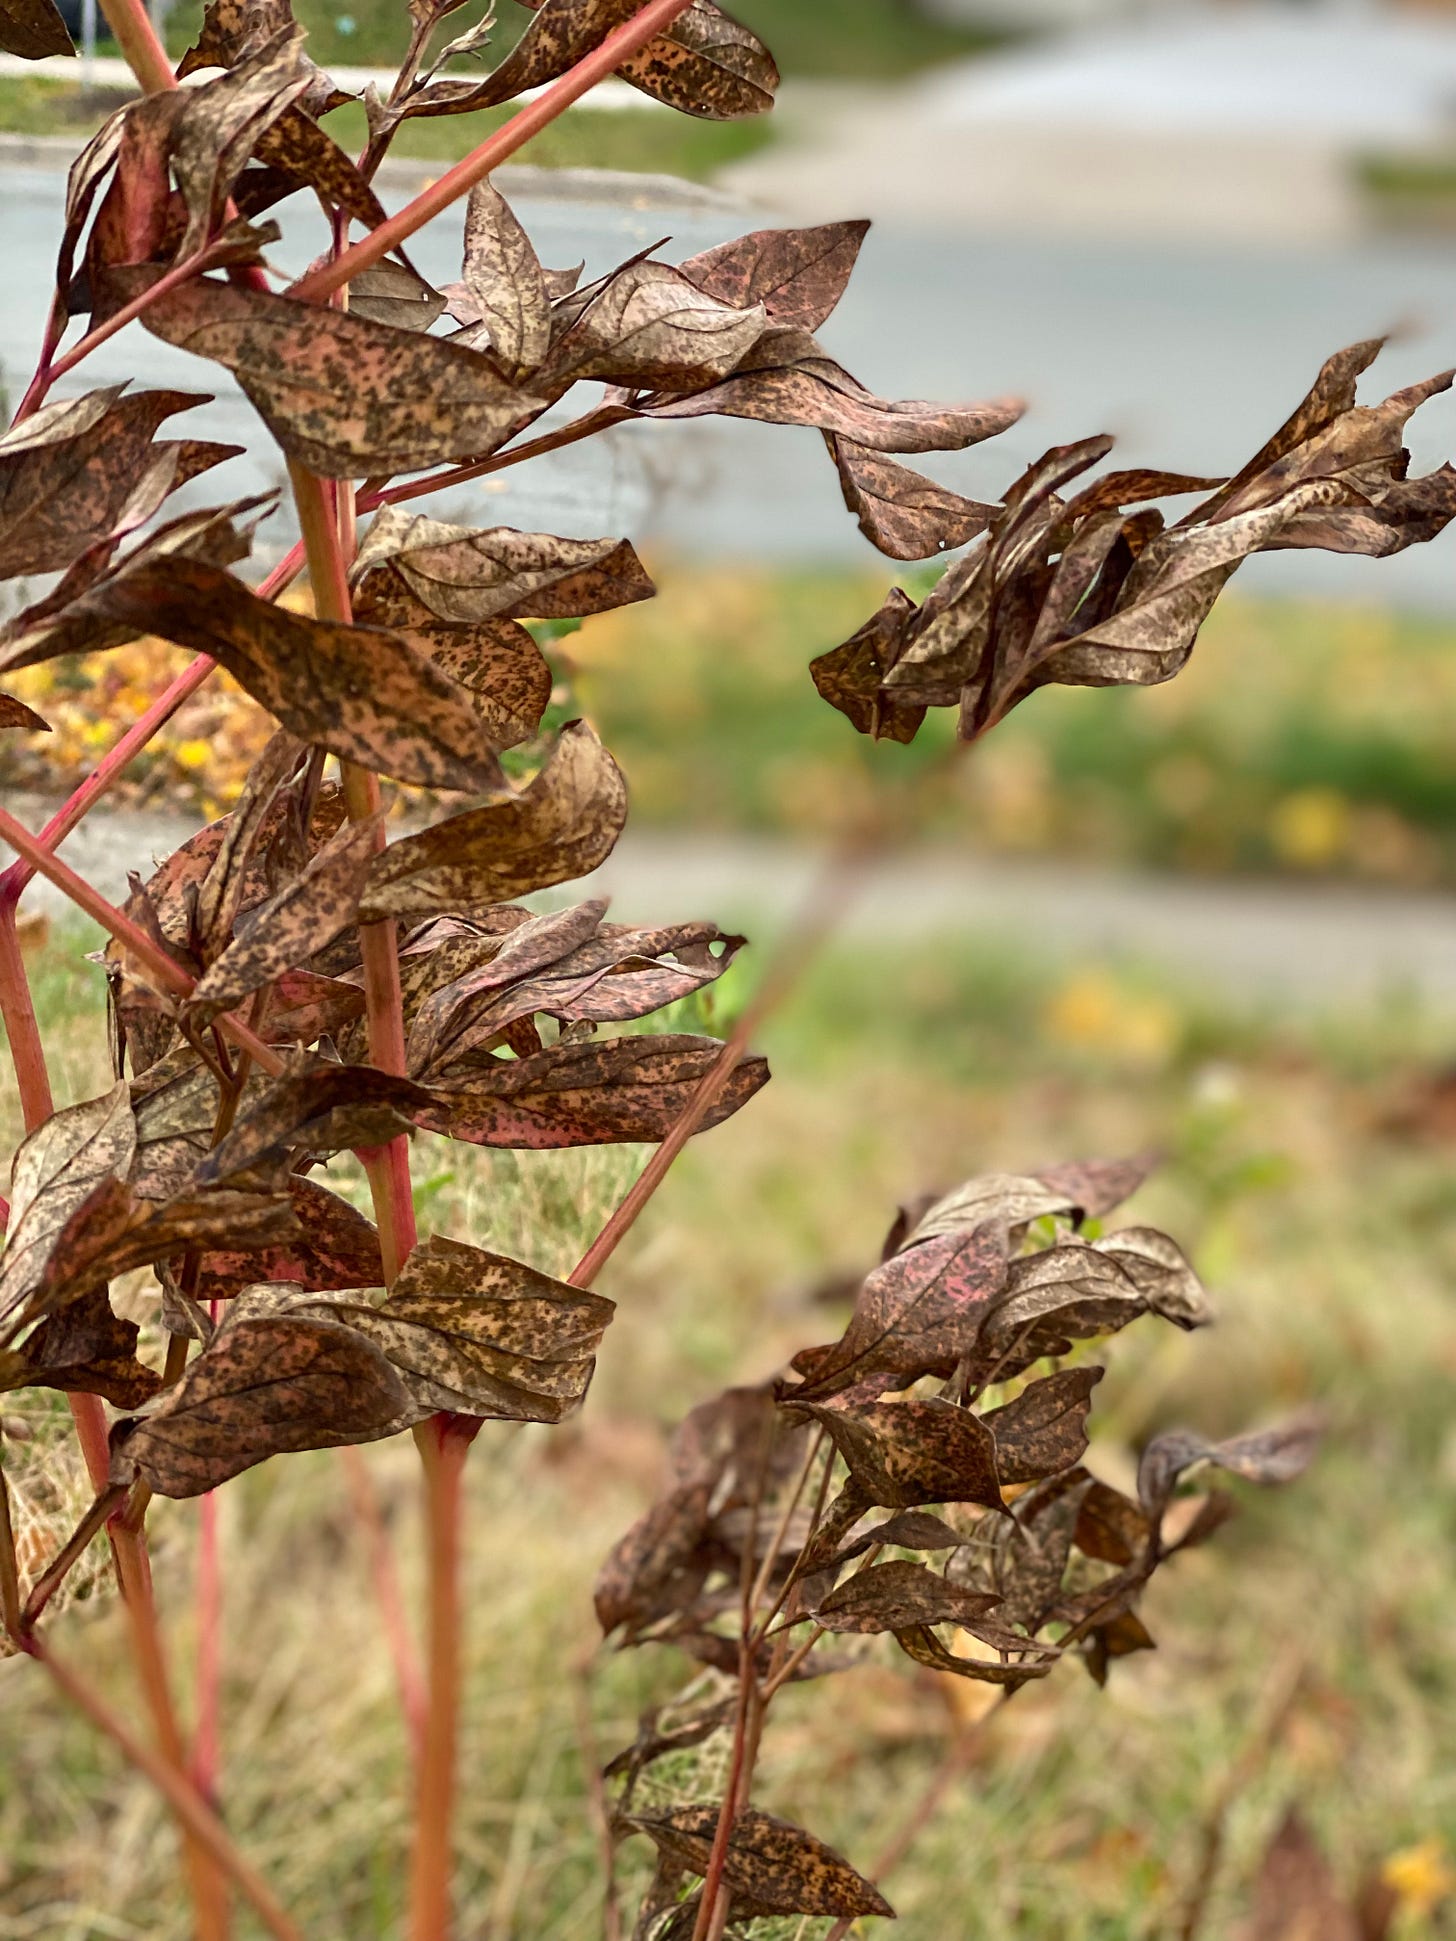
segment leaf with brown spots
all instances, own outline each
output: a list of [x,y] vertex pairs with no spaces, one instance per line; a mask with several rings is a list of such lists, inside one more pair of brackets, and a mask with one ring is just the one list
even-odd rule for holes
[[672,266],[652,260],[636,260],[616,272],[552,348],[547,374],[552,385],[591,379],[621,384],[635,390],[682,391],[713,383],[728,376],[753,349],[768,324],[763,307],[740,309],[717,300]]
[[998,1510],[1002,1508],[994,1436],[974,1414],[945,1400],[917,1398],[893,1402],[845,1403],[806,1403],[801,1406],[829,1433],[865,1502],[905,1510],[934,1503],[969,1502]]
[[180,1499],[202,1494],[273,1455],[366,1442],[390,1433],[410,1411],[409,1393],[384,1356],[360,1334],[333,1322],[280,1316],[240,1322],[220,1330],[179,1381],[142,1414],[118,1424],[112,1435],[113,1477],[126,1483],[139,1474],[156,1493]]
[[220,1246],[202,1254],[197,1292],[200,1300],[227,1298],[260,1281],[295,1283],[307,1293],[381,1286],[385,1278],[377,1229],[345,1199],[314,1181],[294,1175],[288,1180],[287,1190],[298,1225],[297,1236],[283,1245],[244,1250]]
[[8,1219],[0,1259],[0,1316],[13,1312],[43,1281],[47,1261],[72,1217],[102,1182],[125,1178],[136,1152],[136,1127],[126,1083],[121,1081],[101,1096],[57,1112],[21,1143],[13,1161]]
[[108,566],[114,542],[105,539],[82,555],[51,592],[0,628],[0,671],[27,666],[72,653],[103,651],[123,644],[152,629],[145,618],[130,618],[136,603],[132,588],[164,583],[183,561],[201,561],[220,567],[246,557],[251,545],[251,530],[233,523],[242,514],[273,503],[271,496],[183,515],[139,541],[125,556]]
[[157,1374],[138,1360],[136,1350],[139,1333],[138,1324],[115,1315],[105,1286],[96,1286],[45,1319],[30,1333],[19,1352],[0,1355],[0,1389],[39,1386],[99,1395],[119,1408],[134,1409],[148,1400],[161,1386]]
[[585,617],[651,598],[656,590],[628,540],[573,540],[503,528],[479,529],[452,525],[387,507],[377,515],[360,550],[353,574],[366,599],[377,582],[384,581],[386,603],[390,582],[399,582],[437,618],[460,627],[500,619]]
[[388,326],[411,331],[427,331],[446,309],[446,297],[405,263],[386,260],[365,270],[351,280],[349,287],[349,309],[351,314]]
[[801,1387],[785,1393],[785,1400],[821,1399],[875,1379],[882,1388],[905,1387],[926,1373],[948,1374],[972,1348],[987,1311],[1005,1282],[1007,1269],[1006,1227],[994,1220],[970,1231],[946,1233],[894,1254],[867,1277],[858,1296],[853,1317],[840,1342],[827,1348],[801,1351],[792,1364],[804,1378]]
[[1014,1690],[1029,1681],[1047,1676],[1055,1666],[1058,1654],[1054,1647],[1036,1645],[1014,1633],[1019,1655],[1007,1658],[989,1658],[964,1656],[949,1649],[929,1626],[915,1626],[896,1633],[896,1643],[913,1661],[933,1670]]
[[[314,619],[259,598],[231,574],[202,560],[174,558],[141,561],[74,602],[107,627],[109,633],[87,645],[111,644],[110,628],[120,641],[148,631],[215,658],[293,734],[386,775],[424,787],[480,791],[499,782],[499,771],[471,696],[391,631]],[[48,635],[45,654],[31,649],[31,636],[23,632],[12,665],[67,650]]]
[[465,221],[462,281],[449,289],[452,316],[470,328],[473,348],[488,344],[507,373],[520,374],[536,368],[548,352],[551,334],[551,307],[542,266],[526,232],[507,203],[487,178],[471,189]]
[[[269,168],[285,175],[294,185],[311,187],[328,210],[341,210],[368,229],[385,221],[385,209],[352,160],[303,106],[297,96],[254,142],[253,153]],[[397,266],[383,263],[350,284],[350,311],[388,323],[399,323],[397,315],[380,316],[381,281]],[[444,301],[437,301],[433,314],[438,315]],[[313,65],[304,61],[303,68],[307,74]]]
[[627,1643],[655,1622],[691,1605],[706,1579],[710,1563],[704,1547],[712,1482],[696,1479],[670,1490],[646,1511],[615,1546],[598,1573],[593,1592],[595,1609],[604,1637],[623,1626]]
[[[623,1037],[599,1042],[561,1043],[526,1058],[495,1063],[489,1070],[473,1068],[452,1082],[448,1075],[436,1081],[431,1103],[414,1117],[419,1125],[460,1140],[493,1147],[544,1149],[619,1142],[654,1142],[665,1138],[722,1054],[718,1041],[708,1038],[670,1035]],[[705,1118],[701,1130],[708,1130],[734,1114],[768,1081],[767,1061],[753,1056],[740,1061]]]
[[307,960],[355,923],[362,889],[383,835],[379,817],[348,823],[276,894],[239,918],[235,939],[200,980],[186,1008],[202,1023],[210,1022],[220,1011],[233,1009],[246,997]]
[[989,1221],[1003,1221],[1016,1237],[1031,1222],[1050,1217],[1067,1218],[1079,1225],[1085,1217],[1100,1218],[1130,1196],[1147,1177],[1155,1161],[1143,1156],[1125,1160],[1077,1162],[1028,1175],[992,1174],[977,1176],[923,1206],[909,1232],[897,1240],[894,1250],[947,1233],[970,1231]]
[[915,605],[901,589],[894,588],[883,605],[848,642],[817,657],[810,665],[810,674],[820,695],[848,718],[858,731],[874,738],[906,743],[912,742],[928,710],[922,705],[900,703],[884,683],[894,661],[896,648]]
[[8,1343],[31,1321],[54,1312],[99,1284],[187,1249],[225,1240],[233,1247],[261,1246],[291,1237],[296,1227],[289,1199],[279,1194],[191,1188],[165,1202],[142,1198],[122,1180],[109,1176],[101,1180],[57,1232],[38,1272],[18,1288],[4,1287],[4,1336]]
[[16,697],[0,691],[0,730],[16,730],[27,733],[52,732],[50,725],[38,713]]
[[[760,1913],[821,1915],[851,1918],[870,1915],[893,1918],[893,1910],[882,1896],[838,1854],[801,1828],[752,1807],[739,1811],[728,1843],[723,1875],[724,1886]],[[621,1824],[648,1835],[665,1856],[695,1874],[706,1875],[719,1817],[717,1805],[688,1805],[657,1813],[625,1816]]]
[[236,378],[288,456],[325,477],[350,479],[415,470],[490,453],[543,408],[545,402],[507,385],[486,356],[415,331],[399,330],[327,307],[202,279],[191,282],[153,303],[143,315],[147,327],[168,343],[223,364]]
[[[310,88],[313,70],[302,54],[304,33],[296,23],[291,24],[236,62],[226,72],[195,87],[144,99],[139,112],[158,116],[157,132],[188,213],[185,227],[171,254],[178,262],[194,255],[223,228],[234,184],[254,151],[265,145],[268,131]],[[138,262],[142,257],[128,253],[121,261]]]
[[167,417],[210,401],[206,396],[160,390],[124,397],[120,386],[48,404],[0,438],[0,575],[52,573],[67,568],[85,548],[111,536],[134,499],[139,475],[151,459],[172,454],[176,461],[167,474],[167,490],[173,490],[242,448],[189,441],[154,446],[156,430]]
[[[212,66],[229,69],[293,25],[294,18],[290,0],[208,0],[197,41],[185,52],[176,70],[179,79]],[[352,98],[340,90],[310,62],[311,87],[301,104],[315,116]]]
[[673,419],[717,414],[779,424],[809,426],[844,437],[876,451],[906,453],[959,450],[1005,431],[1022,414],[1019,399],[958,406],[912,401],[891,402],[877,397],[797,331],[769,331],[737,370],[722,381],[679,398],[653,400],[635,407],[640,416]]
[[1138,1492],[1143,1508],[1155,1524],[1161,1518],[1181,1477],[1187,1470],[1206,1462],[1248,1481],[1264,1486],[1283,1484],[1298,1477],[1312,1461],[1321,1437],[1320,1425],[1311,1419],[1302,1419],[1271,1429],[1214,1443],[1188,1431],[1174,1431],[1156,1437],[1144,1451],[1139,1465]]
[[866,221],[835,222],[811,228],[760,230],[710,249],[680,263],[679,273],[720,302],[745,310],[761,305],[771,322],[813,332],[827,320],[844,293],[870,225]]
[[975,1631],[977,1622],[1001,1601],[996,1595],[970,1591],[923,1565],[906,1561],[889,1561],[859,1571],[817,1603],[812,1612],[817,1625],[838,1632],[876,1634],[923,1625],[954,1623]]
[[985,530],[998,508],[967,499],[884,455],[852,440],[826,433],[826,443],[837,468],[847,509],[857,517],[860,530],[883,554],[900,561],[925,559],[965,544]]
[[458,911],[505,901],[589,872],[609,855],[626,820],[626,789],[620,770],[586,723],[568,724],[547,763],[524,791],[446,820],[389,846],[373,865],[360,908],[363,920]]
[[74,56],[76,51],[63,18],[52,0],[3,0],[0,10],[0,49],[27,60],[37,60],[53,56]]
[[997,1470],[1003,1484],[1037,1482],[1078,1464],[1088,1445],[1086,1423],[1093,1391],[1105,1372],[1098,1366],[1059,1371],[1028,1385],[1013,1401],[981,1417],[995,1438]]
[[327,1154],[347,1147],[383,1145],[406,1129],[410,1119],[433,1103],[431,1095],[404,1079],[361,1064],[345,1066],[305,1056],[293,1061],[282,1076],[271,1081],[258,1104],[240,1117],[200,1168],[197,1177],[204,1183],[219,1182],[246,1172],[291,1147]]
[[709,0],[692,0],[692,4],[661,34],[616,70],[618,75],[665,105],[696,117],[717,120],[742,119],[769,112],[781,78],[771,53],[756,35]]

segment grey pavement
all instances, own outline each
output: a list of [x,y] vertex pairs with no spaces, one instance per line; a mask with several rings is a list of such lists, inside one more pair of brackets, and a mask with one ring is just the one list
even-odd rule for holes
[[[973,939],[979,948],[1023,951],[1069,964],[1136,964],[1242,1003],[1261,999],[1318,1011],[1394,998],[1411,998],[1439,1012],[1456,1012],[1456,901],[1448,896],[1301,884],[1176,878],[1038,862],[1002,862],[944,848],[911,852],[867,870],[843,912],[838,934],[868,946],[892,936],[895,952],[939,938]],[[559,895],[607,894],[619,915],[657,922],[700,916],[743,929],[758,942],[768,941],[803,907],[825,869],[822,858],[805,848],[780,842],[628,832],[603,869]],[[192,832],[193,824],[177,817],[130,811],[92,815],[61,852],[74,868],[114,900],[125,897],[128,870],[145,874]],[[42,881],[28,890],[25,907],[59,910],[65,900]],[[34,827],[43,818],[34,803],[24,805]]]
[[[979,497],[994,497],[1045,446],[1101,429],[1120,436],[1120,461],[1211,474],[1240,465],[1285,416],[1331,349],[1400,322],[1413,326],[1366,382],[1392,388],[1456,360],[1456,253],[1401,239],[1281,250],[963,234],[884,225],[871,232],[850,291],[822,334],[829,348],[866,382],[890,396],[970,398],[1013,392],[1031,399],[1031,410],[1010,433],[968,453],[924,460],[925,468]],[[716,419],[654,426],[632,426],[437,501],[439,516],[582,535],[621,531],[679,557],[882,564],[846,518],[817,434]],[[737,209],[674,206],[638,185],[632,206],[518,196],[518,207],[548,263],[586,261],[589,275],[660,239],[684,256],[766,218]],[[13,394],[27,381],[44,318],[64,179],[58,168],[16,168],[4,174],[3,236],[10,295],[0,311],[0,367]],[[1239,579],[1245,587],[1449,612],[1456,608],[1456,541],[1450,536],[1390,561],[1341,560],[1306,552],[1255,560]],[[163,345],[136,324],[118,335],[72,376],[74,389],[123,380],[215,392],[218,400],[185,422],[192,433],[258,445],[256,419],[224,371]],[[283,483],[283,466],[262,447],[189,488],[197,503]],[[1448,396],[1426,407],[1412,431],[1417,465],[1429,468],[1456,450],[1456,406]],[[459,275],[459,216],[432,224],[412,246],[421,271],[442,281]],[[300,198],[284,206],[280,265],[301,272],[321,241]],[[264,527],[264,553],[290,543],[286,512]],[[403,201],[410,184],[393,182],[385,201]]]

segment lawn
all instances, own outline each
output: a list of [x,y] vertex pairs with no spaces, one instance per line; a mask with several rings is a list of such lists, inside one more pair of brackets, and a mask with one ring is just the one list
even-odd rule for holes
[[[1247,1501],[1243,1518],[1165,1576],[1147,1614],[1161,1649],[1116,1667],[1103,1694],[1072,1667],[1017,1700],[891,1895],[914,1941],[1148,1941],[1171,1933],[1212,1802],[1249,1752],[1204,1941],[1234,1933],[1260,1852],[1291,1799],[1307,1811],[1350,1890],[1383,1867],[1405,1888],[1400,1941],[1433,1934],[1456,1840],[1456,1651],[1450,1632],[1456,1200],[1450,1147],[1411,1122],[1412,1088],[1451,1042],[1444,1021],[1399,1009],[1297,1021],[1235,1009],[1127,972],[1047,972],[1036,961],[923,945],[909,958],[832,952],[765,1035],[776,1081],[739,1119],[697,1144],[602,1283],[620,1306],[584,1416],[563,1432],[486,1430],[473,1460],[461,1935],[586,1941],[600,1932],[576,1690],[585,1678],[599,1748],[625,1744],[639,1703],[664,1694],[670,1667],[621,1657],[592,1661],[589,1586],[598,1559],[656,1486],[663,1424],[727,1379],[763,1377],[791,1347],[833,1331],[812,1290],[830,1273],[867,1264],[897,1198],[974,1170],[1161,1144],[1168,1163],[1129,1210],[1184,1239],[1214,1293],[1221,1325],[1200,1337],[1132,1330],[1112,1345],[1092,1467],[1121,1481],[1148,1435],[1176,1423],[1222,1433],[1314,1402],[1330,1421],[1324,1455],[1295,1489]],[[362,1550],[335,1458],[270,1463],[224,1495],[228,1590],[224,1790],[229,1818],[314,1941],[393,1941],[405,1827],[404,1768]],[[0,1665],[0,1937],[181,1941],[167,1820],[83,1724],[59,1716],[27,1665]],[[886,1653],[824,1693],[810,1686],[775,1715],[758,1797],[863,1857],[877,1848],[947,1741],[962,1692]],[[563,1270],[631,1172],[631,1153],[519,1158],[421,1142],[428,1224]],[[105,1076],[98,971],[37,940],[39,1002],[60,1037],[62,1098],[94,1091]],[[185,1650],[196,1510],[161,1502],[153,1515],[161,1606]],[[59,1619],[58,1637],[103,1669],[128,1705],[118,1610],[98,1593]],[[21,1458],[36,1498],[63,1490],[70,1454],[50,1412],[17,1405],[36,1434]],[[407,1447],[367,1452],[385,1499],[409,1531],[414,1481]],[[1278,1687],[1297,1675],[1300,1695],[1266,1748],[1260,1721]]]
[[[1367,610],[1226,598],[1211,617],[1190,666],[1175,682],[1151,691],[1050,689],[1032,696],[921,811],[923,831],[996,855],[1058,855],[1161,869],[1356,879],[1420,887],[1456,883],[1456,792],[1445,726],[1456,706],[1456,647],[1450,622]],[[632,778],[634,827],[820,837],[855,821],[875,794],[917,774],[938,746],[946,724],[930,721],[915,746],[870,745],[816,695],[807,671],[809,659],[848,637],[881,599],[890,573],[681,569],[662,562],[658,600],[594,619],[550,648],[563,679],[555,716],[584,706]],[[54,790],[76,784],[121,722],[139,715],[182,655],[153,641],[101,656],[22,671],[13,687],[54,725],[53,736],[11,737],[0,753],[0,784]],[[206,687],[130,770],[125,799],[214,815],[227,805],[270,728],[267,716],[225,682]]]

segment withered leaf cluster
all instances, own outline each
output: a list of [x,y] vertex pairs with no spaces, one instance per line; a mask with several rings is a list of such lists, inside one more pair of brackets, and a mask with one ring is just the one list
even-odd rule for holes
[[[1311,1458],[1316,1434],[1308,1422],[1215,1443],[1179,1430],[1154,1436],[1143,1452],[1134,1496],[1100,1479],[1088,1462],[1088,1417],[1103,1370],[1081,1348],[1147,1315],[1192,1330],[1211,1318],[1195,1271],[1169,1237],[1142,1225],[1099,1231],[1103,1219],[1143,1181],[1148,1163],[1119,1160],[980,1177],[902,1210],[837,1342],[800,1352],[780,1382],[730,1390],[691,1413],[674,1437],[670,1486],[619,1543],[600,1574],[595,1597],[602,1631],[624,1645],[673,1644],[719,1677],[644,1718],[637,1742],[606,1768],[619,1782],[619,1830],[653,1839],[659,1868],[638,1927],[644,1938],[690,1934],[721,1802],[695,1799],[664,1811],[637,1803],[658,1762],[727,1729],[742,1711],[731,1690],[751,1686],[755,1717],[785,1680],[823,1675],[860,1661],[866,1639],[886,1635],[917,1665],[1014,1692],[1074,1656],[1102,1683],[1113,1660],[1153,1645],[1137,1606],[1159,1565],[1212,1534],[1233,1508],[1217,1489],[1172,1508],[1189,1472],[1219,1470],[1262,1485],[1291,1480]],[[748,1809],[737,1814],[729,1845],[730,1925],[767,1913],[889,1913],[877,1890],[805,1831]]]

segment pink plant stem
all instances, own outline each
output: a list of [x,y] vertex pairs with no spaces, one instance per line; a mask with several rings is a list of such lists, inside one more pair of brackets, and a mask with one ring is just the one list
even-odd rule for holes
[[392,1657],[401,1704],[417,1766],[422,1759],[426,1711],[426,1695],[401,1590],[396,1560],[378,1495],[366,1459],[358,1448],[346,1445],[340,1452],[359,1524],[367,1534],[371,1570]]
[[295,299],[321,301],[391,252],[460,198],[627,59],[638,52],[686,11],[692,0],[653,0],[611,33],[602,43],[518,112],[480,146],[389,219],[331,261],[312,269],[286,292]]
[[54,383],[127,325],[141,315],[156,301],[181,285],[202,274],[209,266],[212,259],[208,250],[204,250],[178,264],[80,339],[66,355],[53,362],[44,359],[11,422],[17,425],[35,413]]
[[[223,1614],[219,1500],[216,1490],[205,1493],[199,1506],[198,1569],[196,1608],[197,1634],[196,1701],[191,1766],[193,1781],[201,1797],[217,1811],[220,1756],[221,1631]],[[208,1302],[214,1326],[219,1318],[219,1302]]]

